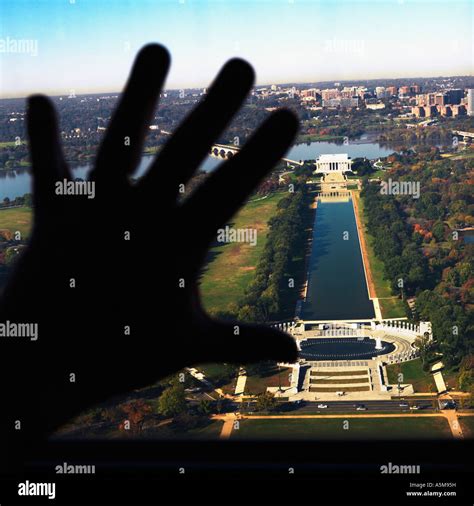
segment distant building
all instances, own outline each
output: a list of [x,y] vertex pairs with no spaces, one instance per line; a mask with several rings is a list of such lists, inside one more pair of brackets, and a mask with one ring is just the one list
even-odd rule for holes
[[460,104],[464,96],[464,90],[460,89],[451,89],[453,90],[448,90],[445,92],[446,98],[446,104],[450,104],[454,105],[456,104]]
[[446,94],[444,93],[436,93],[434,97],[434,105],[439,106],[444,106],[444,105],[448,104],[448,98]]
[[353,97],[351,98],[334,98],[325,100],[323,99],[322,105],[325,107],[342,107],[349,108],[358,107],[359,103],[359,97]]
[[441,116],[450,117],[452,116],[452,110],[450,105],[445,105],[441,106],[437,106],[438,111]]
[[372,103],[370,104],[366,104],[366,108],[370,110],[378,110],[386,108],[384,103]]
[[412,114],[416,115],[414,116],[419,118],[421,117],[425,117],[425,113],[424,106],[423,106],[417,105],[419,106],[412,107]]
[[402,97],[408,97],[413,96],[419,93],[421,93],[422,88],[418,85],[413,85],[411,86],[403,86],[399,88],[399,96]]
[[302,98],[310,98],[315,99],[317,100],[321,98],[320,90],[315,88],[311,88],[311,89],[302,90],[300,94],[301,99]]
[[432,117],[437,115],[438,113],[437,108],[433,105],[428,105],[424,106],[425,117]]
[[387,98],[390,96],[385,87],[379,86],[375,88],[375,92],[377,99],[380,99]]
[[465,106],[461,104],[453,105],[451,105],[452,115],[453,117],[465,115],[467,111]]
[[400,97],[409,96],[410,94],[410,87],[408,86],[403,86],[399,88],[399,95]]
[[386,88],[387,92],[391,95],[389,96],[396,96],[398,93],[398,88],[395,86],[390,86]]
[[474,116],[474,89],[468,89],[467,92],[467,114],[470,116]]
[[323,154],[319,156],[316,162],[316,173],[322,173],[345,172],[351,170],[352,161],[350,157],[346,154]]
[[341,97],[340,91],[337,89],[324,89],[326,90],[322,90],[321,94],[323,101],[331,100],[332,99],[337,99]]

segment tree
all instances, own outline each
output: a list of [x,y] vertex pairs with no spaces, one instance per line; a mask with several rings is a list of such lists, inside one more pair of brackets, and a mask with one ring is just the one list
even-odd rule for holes
[[150,405],[140,399],[139,400],[125,404],[121,408],[130,424],[133,431],[138,432],[142,432],[143,424],[147,416],[151,413],[151,409]]
[[271,411],[276,405],[276,401],[273,394],[270,392],[266,392],[257,396],[256,405],[256,410],[259,411]]
[[20,251],[18,247],[11,247],[6,250],[5,255],[5,264],[8,266],[12,266],[18,257]]
[[184,388],[182,385],[176,385],[166,389],[162,394],[159,399],[158,406],[158,412],[164,416],[175,416],[185,411],[186,409],[186,402]]
[[445,232],[443,223],[438,221],[433,225],[432,232],[433,236],[436,240],[438,242],[442,242],[444,239],[444,234]]
[[201,400],[198,407],[198,411],[203,415],[209,415],[212,411],[211,401],[207,399],[202,399],[204,400]]
[[415,344],[419,352],[423,367],[424,371],[428,369],[430,358],[430,343],[428,337],[423,336],[416,339]]

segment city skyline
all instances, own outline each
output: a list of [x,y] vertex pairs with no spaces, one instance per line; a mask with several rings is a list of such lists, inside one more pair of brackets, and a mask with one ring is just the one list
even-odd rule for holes
[[[157,41],[166,46],[172,55],[172,64],[166,89],[203,88],[209,85],[225,61],[235,56],[246,58],[255,67],[258,86],[273,84],[412,78],[416,76],[429,77],[472,76],[472,3],[462,0],[448,3],[437,1],[347,1],[335,3],[326,1],[222,2],[185,0],[154,3],[145,0],[139,7],[128,2],[96,3],[89,0],[36,4],[30,0],[3,2],[0,11],[3,21],[0,27],[0,98],[21,97],[36,92],[63,95],[73,90],[76,94],[121,92],[137,49],[148,42]],[[446,23],[446,7],[450,16],[457,23]]]

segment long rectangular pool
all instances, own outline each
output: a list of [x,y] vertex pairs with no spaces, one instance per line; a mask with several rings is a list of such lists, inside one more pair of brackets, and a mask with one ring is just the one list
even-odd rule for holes
[[309,265],[307,294],[306,299],[303,303],[300,317],[304,320],[332,320],[371,319],[375,316],[373,303],[369,298],[352,201],[342,202],[319,201],[317,207],[313,232],[313,245]]

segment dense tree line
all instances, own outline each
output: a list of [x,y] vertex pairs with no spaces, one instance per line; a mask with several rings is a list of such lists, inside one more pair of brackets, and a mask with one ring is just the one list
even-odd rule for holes
[[416,242],[412,240],[412,227],[407,224],[405,216],[398,201],[392,196],[381,194],[379,185],[364,183],[362,194],[367,221],[368,232],[375,238],[374,245],[374,253],[384,262],[384,272],[386,279],[390,281],[391,287],[394,293],[400,293],[404,295],[413,295],[420,289],[429,288],[430,282],[427,262]]
[[17,198],[12,199],[5,197],[3,201],[0,201],[0,208],[6,208],[14,206],[23,206],[32,207],[32,194],[28,193],[24,195],[16,197]]
[[[392,167],[383,178],[395,181],[412,181],[420,184],[420,195],[418,199],[410,195],[382,195],[378,185],[364,182],[363,195],[368,223],[368,231],[374,238],[374,252],[384,263],[385,278],[389,280],[395,293],[416,297],[415,316],[418,320],[431,320],[436,343],[429,353],[434,358],[438,352],[443,353],[443,360],[447,366],[458,366],[463,358],[474,352],[473,323],[474,286],[473,269],[474,245],[463,242],[456,229],[473,225],[473,211],[472,188],[474,161],[469,158],[455,160],[429,156],[425,153],[412,151],[388,157]],[[403,288],[400,287],[399,279],[403,279]],[[428,155],[434,154],[432,149]]]
[[269,231],[266,244],[255,273],[255,277],[247,289],[238,309],[238,318],[243,321],[264,322],[280,318],[286,301],[293,298],[296,303],[299,279],[295,279],[295,273],[291,273],[291,265],[294,257],[301,256],[305,250],[306,233],[304,225],[307,221],[309,211],[308,207],[309,199],[305,184],[297,187],[294,193],[290,193],[279,202],[278,206],[279,212],[269,222]]

